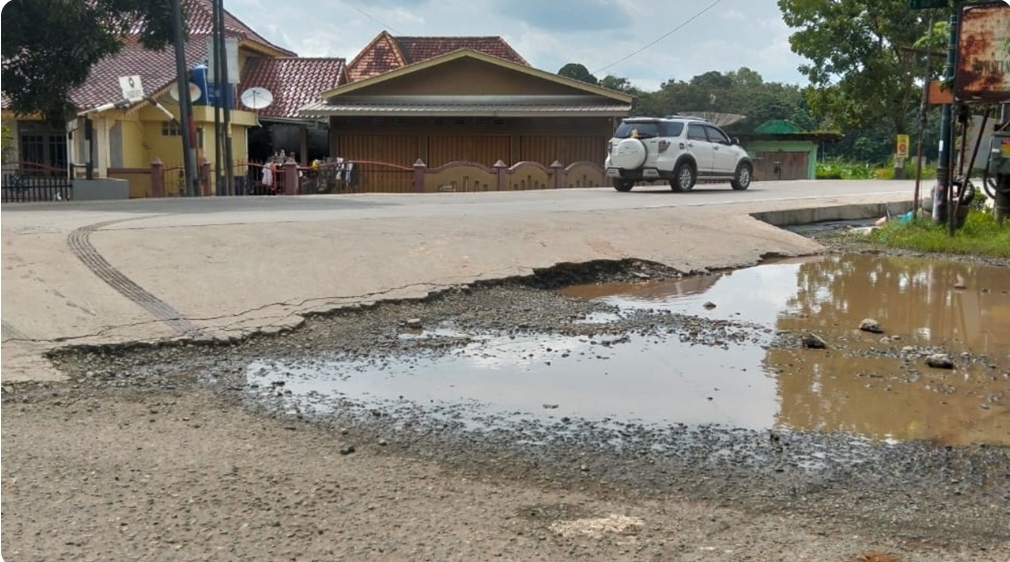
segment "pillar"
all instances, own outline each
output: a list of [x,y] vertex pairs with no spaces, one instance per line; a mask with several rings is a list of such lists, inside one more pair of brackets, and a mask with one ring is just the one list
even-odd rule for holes
[[151,185],[152,197],[165,197],[164,174],[164,164],[157,156],[151,163],[150,168],[151,172]]

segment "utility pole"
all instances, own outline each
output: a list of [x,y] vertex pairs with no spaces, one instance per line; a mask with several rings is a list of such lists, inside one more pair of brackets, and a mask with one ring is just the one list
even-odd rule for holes
[[[922,93],[918,117],[916,169],[913,203],[913,210],[912,221],[916,221],[919,214],[919,209],[921,205],[920,188],[921,189],[923,148],[925,131],[928,122],[927,113],[928,109],[929,87],[932,76],[930,56],[928,52],[925,57],[925,70],[923,78]],[[934,17],[930,16],[928,27],[931,33],[933,29]]]
[[223,33],[220,24],[222,20],[220,16],[220,5],[218,0],[212,0],[212,47],[209,54],[212,59],[213,69],[213,77],[215,97],[214,104],[215,158],[214,162],[215,194],[220,194],[223,182],[222,178],[223,152],[223,131],[221,115],[222,98],[224,94],[222,65],[221,65],[223,45]]
[[[953,152],[953,136],[952,132],[953,104],[943,104],[942,109],[939,158],[937,170],[937,184],[934,197],[932,219],[938,223],[945,223],[948,219],[949,202],[951,191],[952,168],[951,164]],[[960,6],[950,17],[950,31],[947,58],[944,75],[944,84],[952,85],[955,74]]]
[[172,4],[176,66],[177,66],[177,82],[179,93],[180,114],[183,149],[186,190],[187,196],[194,196],[196,192],[196,166],[193,139],[193,126],[192,111],[184,41],[181,0],[171,0]]
[[225,186],[225,195],[234,195],[234,188],[232,164],[232,138],[230,104],[234,97],[233,87],[229,79],[228,55],[226,47],[226,40],[224,20],[224,0],[214,0],[218,5],[218,17],[220,54],[220,72],[222,76],[222,85],[226,94],[223,101],[224,137],[223,142]]

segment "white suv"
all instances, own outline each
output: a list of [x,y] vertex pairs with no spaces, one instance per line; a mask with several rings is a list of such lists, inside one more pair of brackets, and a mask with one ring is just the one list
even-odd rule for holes
[[746,190],[752,181],[753,165],[746,151],[717,126],[700,118],[675,116],[666,118],[651,118],[645,117],[624,119],[608,145],[605,164],[606,174],[618,191],[629,192],[638,181],[668,180],[674,191],[690,191],[699,179],[729,181],[734,190]]

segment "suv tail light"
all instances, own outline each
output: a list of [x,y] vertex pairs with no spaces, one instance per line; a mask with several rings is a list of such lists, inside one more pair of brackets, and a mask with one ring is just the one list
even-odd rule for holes
[[670,141],[664,139],[659,141],[658,146],[659,152],[664,152],[669,148],[671,144]]

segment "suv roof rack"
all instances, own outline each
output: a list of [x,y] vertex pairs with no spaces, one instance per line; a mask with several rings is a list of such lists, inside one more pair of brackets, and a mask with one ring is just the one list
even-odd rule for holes
[[672,114],[674,115],[669,115],[664,118],[669,119],[678,119],[693,120],[705,122],[711,122],[705,118],[698,116],[692,115]]

